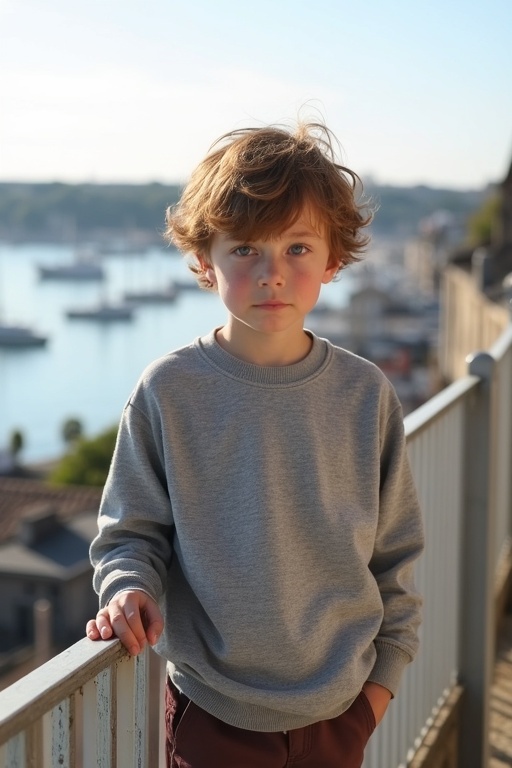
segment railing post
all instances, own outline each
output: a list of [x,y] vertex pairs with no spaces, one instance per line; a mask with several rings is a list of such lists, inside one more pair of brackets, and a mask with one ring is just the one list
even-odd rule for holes
[[461,582],[460,663],[460,681],[464,688],[461,714],[458,768],[488,768],[490,751],[489,736],[490,697],[495,651],[494,559],[495,511],[493,501],[491,438],[492,420],[491,399],[493,379],[494,359],[490,354],[482,352],[468,358],[469,374],[480,377],[480,383],[468,401],[465,434],[465,474],[464,479],[465,495],[461,560],[462,566]]

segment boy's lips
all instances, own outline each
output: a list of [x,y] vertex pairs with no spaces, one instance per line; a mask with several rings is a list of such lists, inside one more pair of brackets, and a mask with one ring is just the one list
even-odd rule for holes
[[266,309],[276,309],[283,308],[289,306],[287,303],[277,300],[270,300],[262,302],[255,305],[256,307]]

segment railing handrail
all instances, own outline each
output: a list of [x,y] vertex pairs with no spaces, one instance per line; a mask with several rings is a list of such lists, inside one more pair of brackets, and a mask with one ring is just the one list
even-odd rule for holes
[[6,742],[22,730],[28,728],[54,707],[100,673],[129,654],[118,639],[106,641],[94,641],[84,638],[79,641],[28,674],[7,688],[0,692],[0,744]]
[[499,336],[493,345],[487,350],[492,357],[497,361],[502,359],[512,345],[512,320],[504,331]]
[[[469,374],[457,379],[405,417],[404,422],[405,434],[408,439],[419,433],[431,424],[458,401],[465,397],[470,390],[479,384],[481,378]],[[512,345],[512,321],[507,328],[502,332],[496,341],[487,352],[497,361],[500,361]]]
[[428,427],[444,414],[450,408],[465,397],[473,388],[477,387],[480,381],[479,377],[472,375],[466,375],[446,387],[412,412],[404,417],[404,426],[406,438],[409,439],[418,434]]

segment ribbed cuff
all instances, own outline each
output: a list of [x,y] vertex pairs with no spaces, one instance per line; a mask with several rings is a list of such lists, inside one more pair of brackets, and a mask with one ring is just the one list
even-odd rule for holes
[[403,672],[408,663],[412,660],[410,655],[395,645],[389,643],[376,640],[375,645],[377,656],[373,669],[368,677],[368,681],[374,682],[385,687],[395,696],[398,690]]

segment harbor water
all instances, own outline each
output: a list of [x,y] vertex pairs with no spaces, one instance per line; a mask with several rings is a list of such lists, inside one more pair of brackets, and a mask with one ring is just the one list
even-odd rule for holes
[[[180,291],[174,302],[136,306],[132,320],[104,323],[88,320],[72,320],[65,315],[68,310],[91,306],[100,301],[119,302],[127,291],[164,290],[171,280],[194,280],[182,257],[175,251],[162,247],[139,253],[108,255],[102,257],[105,274],[104,280],[75,282],[39,279],[38,266],[72,262],[74,256],[72,247],[56,245],[22,245],[0,244],[0,322],[30,326],[35,331],[49,337],[46,346],[30,349],[0,349],[0,449],[7,449],[12,430],[20,430],[25,438],[21,458],[26,463],[53,460],[63,453],[62,425],[69,418],[80,419],[86,436],[90,437],[117,423],[125,403],[144,367],[157,357],[185,344],[224,322],[226,311],[216,295],[194,290]],[[340,281],[323,287],[321,301],[336,307],[345,306],[350,295],[351,275],[345,272]]]

